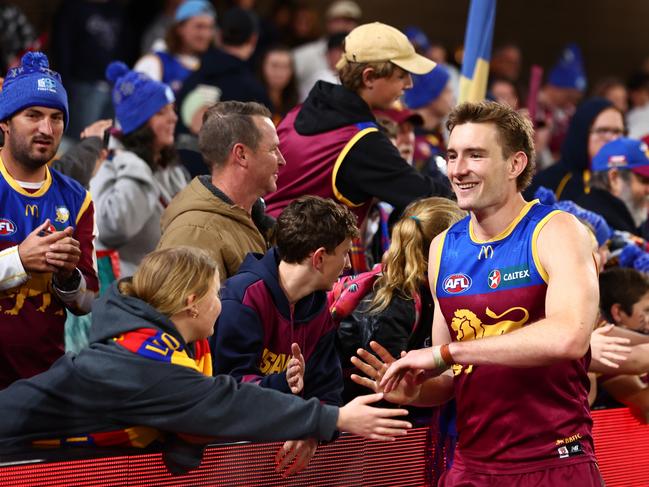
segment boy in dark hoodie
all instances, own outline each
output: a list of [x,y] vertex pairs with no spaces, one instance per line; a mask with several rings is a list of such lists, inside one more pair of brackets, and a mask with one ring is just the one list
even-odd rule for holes
[[[326,291],[330,290],[342,271],[350,266],[349,255],[352,239],[358,235],[354,216],[347,208],[332,201],[313,196],[306,196],[291,203],[278,217],[276,233],[277,246],[265,254],[249,254],[236,275],[225,282],[222,294],[223,309],[210,342],[215,373],[232,375],[241,382],[253,383],[288,393],[300,394],[306,399],[317,398],[325,404],[340,405],[343,386],[341,366],[335,347],[336,326],[328,309]],[[278,472],[289,466],[286,474],[298,471],[307,465],[317,446],[316,440],[303,440],[296,442],[287,442],[277,455]],[[305,361],[304,388],[292,388],[287,380],[286,369],[292,357]]]
[[359,225],[363,224],[373,199],[377,198],[396,207],[398,215],[413,200],[429,196],[452,196],[449,186],[422,175],[404,160],[384,132],[379,129],[372,111],[378,109],[388,110],[412,85],[411,73],[422,74],[430,72],[437,65],[432,61],[416,53],[414,47],[399,30],[378,22],[357,26],[345,39],[344,53],[336,66],[342,85],[319,81],[315,84],[304,103],[288,113],[278,128],[280,150],[288,163],[279,174],[276,191],[265,198],[270,215],[276,216],[294,199],[306,194],[311,194],[333,199],[348,206],[358,218]]
[[117,446],[144,447],[157,441],[162,441],[164,462],[172,472],[179,473],[199,465],[203,446],[212,439],[271,441],[311,437],[323,440],[333,439],[336,428],[378,439],[387,439],[405,433],[408,423],[387,418],[408,413],[368,407],[368,403],[381,399],[383,395],[365,396],[340,409],[321,403],[316,398],[310,401],[247,384],[238,384],[231,376],[212,376],[212,364],[207,339],[221,310],[218,274],[215,262],[200,249],[179,247],[154,252],[145,257],[132,278],[115,283],[93,306],[91,345],[76,355],[68,354],[59,359],[49,370],[29,379],[17,381],[0,393],[0,448],[28,445],[47,447],[84,446],[112,447]]

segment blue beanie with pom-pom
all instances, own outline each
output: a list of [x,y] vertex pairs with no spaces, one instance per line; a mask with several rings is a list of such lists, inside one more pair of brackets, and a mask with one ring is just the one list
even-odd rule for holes
[[649,272],[649,254],[645,252],[635,244],[628,244],[623,249],[619,257],[619,264],[623,267],[630,267],[642,272]]
[[49,68],[49,62],[47,56],[40,52],[28,52],[22,57],[20,66],[10,69],[6,75],[0,96],[0,121],[8,120],[16,113],[28,107],[39,106],[57,109],[63,111],[65,127],[67,126],[69,117],[67,92],[63,86],[60,75]]
[[113,87],[112,97],[116,116],[123,134],[129,134],[143,125],[164,106],[175,101],[171,88],[165,84],[152,79],[145,74],[132,71],[121,61],[114,61],[109,64],[106,70],[106,77]]

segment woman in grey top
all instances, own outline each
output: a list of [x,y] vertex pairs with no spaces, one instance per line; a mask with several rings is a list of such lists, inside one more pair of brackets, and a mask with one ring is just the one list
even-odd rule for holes
[[96,219],[99,231],[97,249],[117,249],[120,256],[120,275],[131,275],[143,257],[155,249],[160,237],[160,218],[164,209],[175,195],[188,183],[188,177],[184,169],[176,163],[174,144],[174,132],[177,119],[173,105],[175,98],[168,85],[150,79],[147,75],[131,71],[122,62],[112,62],[106,70],[107,78],[113,85],[113,101],[117,122],[121,131],[117,136],[119,144],[112,156],[104,163],[90,182],[90,189],[96,205]]

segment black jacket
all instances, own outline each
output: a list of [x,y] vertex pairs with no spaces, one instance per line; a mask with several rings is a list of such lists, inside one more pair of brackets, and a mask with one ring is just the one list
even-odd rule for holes
[[[375,197],[396,207],[399,214],[412,201],[423,197],[434,196],[453,197],[448,181],[434,180],[421,174],[404,160],[384,132],[370,132],[355,143],[345,157],[337,174],[336,182],[339,190],[349,201],[361,203]],[[295,121],[295,130],[302,135],[315,135],[348,125],[365,122],[377,122],[370,108],[360,96],[341,86],[322,81],[318,81],[311,90]]]
[[215,86],[221,90],[220,101],[236,100],[244,102],[255,101],[263,104],[270,108],[271,104],[264,86],[255,76],[248,63],[219,49],[211,48],[202,56],[200,68],[184,80],[182,88],[178,96],[177,105],[181,108],[185,97],[200,84]]
[[584,180],[585,174],[590,168],[590,159],[588,155],[588,142],[590,129],[596,117],[604,110],[612,106],[611,102],[602,98],[595,97],[584,101],[577,109],[570,123],[566,137],[561,150],[561,157],[558,162],[540,172],[534,177],[531,185],[524,193],[527,200],[533,199],[536,189],[541,185],[555,192],[557,199],[566,200],[574,200],[584,193]]
[[632,216],[624,202],[609,192],[598,188],[591,188],[590,192],[575,199],[575,203],[586,209],[600,214],[606,221],[610,227],[615,230],[624,231],[640,236],[641,234],[634,221]]

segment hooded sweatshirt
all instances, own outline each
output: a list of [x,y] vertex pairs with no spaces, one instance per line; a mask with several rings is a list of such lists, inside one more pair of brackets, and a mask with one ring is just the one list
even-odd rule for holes
[[169,433],[207,436],[227,440],[275,441],[311,437],[329,441],[335,433],[338,410],[315,400],[305,401],[300,398],[248,384],[238,384],[234,378],[227,376],[207,376],[191,368],[130,351],[113,338],[143,328],[168,334],[165,342],[178,343],[175,351],[167,347],[167,356],[184,349],[190,357],[194,356],[193,346],[187,345],[171,321],[142,300],[121,294],[115,282],[93,306],[90,346],[77,355],[67,354],[61,358],[47,371],[32,378],[18,381],[0,392],[0,446],[29,443],[34,440],[80,437],[93,433],[110,432],[136,426],[151,428]]
[[434,181],[418,172],[403,159],[396,148],[377,125],[375,118],[366,102],[355,93],[339,85],[318,81],[312,89],[303,105],[297,107],[289,113],[278,127],[281,151],[287,163],[280,171],[276,191],[266,198],[269,213],[275,216],[294,199],[305,194],[312,194],[335,199],[344,203],[355,211],[361,224],[367,212],[370,200],[375,197],[396,207],[398,214],[413,200],[429,196],[451,196],[449,186]]
[[531,185],[525,191],[525,196],[528,201],[534,200],[534,194],[540,185],[553,190],[558,200],[575,200],[586,191],[590,190],[588,183],[590,175],[590,158],[588,154],[588,143],[591,126],[599,114],[607,108],[612,107],[612,103],[603,98],[596,97],[586,100],[580,104],[571,120],[565,140],[562,146],[560,161],[538,173],[534,178]]
[[185,245],[203,249],[216,261],[222,281],[236,273],[248,252],[264,252],[268,249],[262,232],[266,233],[275,222],[264,214],[263,204],[260,199],[253,207],[252,215],[233,203],[225,194],[213,185],[209,176],[199,176],[177,195],[162,215],[161,224],[163,234],[158,245],[159,249]]
[[278,273],[279,255],[274,247],[266,255],[248,254],[238,274],[225,282],[221,290],[222,311],[210,342],[214,373],[228,373],[243,383],[248,382],[285,392],[290,392],[286,379],[286,368],[291,356],[291,344],[296,342],[300,347],[306,363],[303,398],[316,398],[328,404],[340,405],[342,389],[342,375],[340,362],[335,347],[336,326],[328,309],[326,291],[316,291],[304,297],[291,306],[280,286]]

